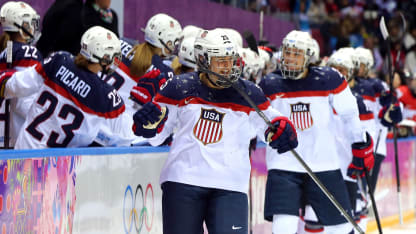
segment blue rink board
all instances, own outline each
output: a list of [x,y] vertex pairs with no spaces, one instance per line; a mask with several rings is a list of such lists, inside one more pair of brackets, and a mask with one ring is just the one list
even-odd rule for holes
[[[154,153],[169,152],[169,146],[156,147],[148,146],[137,146],[135,147],[99,147],[77,148],[57,148],[45,149],[23,150],[6,150],[0,151],[0,160],[13,159],[35,158],[50,157],[62,156],[77,155],[108,155],[121,154],[144,153]],[[416,137],[410,137],[408,138],[399,138],[398,140],[399,142],[406,141],[415,141]],[[257,147],[264,147],[265,143],[258,141]],[[390,138],[387,142],[393,141]]]

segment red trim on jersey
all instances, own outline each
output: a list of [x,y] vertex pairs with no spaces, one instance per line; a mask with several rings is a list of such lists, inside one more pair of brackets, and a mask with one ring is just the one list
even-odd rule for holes
[[328,90],[324,91],[320,90],[300,91],[286,92],[280,92],[269,96],[270,99],[273,100],[277,98],[287,98],[306,97],[322,97],[329,96],[329,94],[337,94],[341,92],[346,89],[348,85],[346,81],[344,80],[338,87],[332,90]]
[[124,104],[118,109],[108,112],[102,113],[104,112],[97,112],[91,109],[87,106],[82,103],[69,92],[65,89],[54,82],[48,77],[44,70],[42,66],[38,66],[37,65],[36,70],[44,79],[45,84],[62,96],[71,101],[83,111],[87,113],[96,115],[101,117],[110,118],[115,118],[125,111],[125,106]]
[[313,229],[307,228],[305,225],[304,230],[310,233],[321,233],[325,230],[324,229],[323,227],[318,229]]
[[129,67],[124,64],[123,62],[120,62],[119,66],[117,67],[129,76],[129,78],[130,78],[136,82],[137,83],[139,81],[140,77],[135,76],[130,73],[130,71]]
[[[40,65],[40,62],[36,60],[28,59],[24,59],[22,60],[16,60],[12,62],[12,67],[17,67],[15,66],[22,67],[30,67],[34,65]],[[0,65],[0,69],[2,70],[7,69],[7,63],[1,63]]]
[[363,120],[361,121],[365,120],[369,120],[374,119],[374,115],[373,113],[369,113],[367,114],[360,114],[359,116],[360,120]]
[[376,101],[376,98],[374,97],[363,95],[362,96],[364,100],[368,100],[374,102]]
[[[176,100],[157,94],[154,100],[154,101],[173,105],[184,106],[190,104],[206,104],[218,107],[227,109],[231,109],[234,111],[240,111],[244,112],[248,114],[252,111],[254,111],[254,109],[253,108],[238,104],[234,103],[226,102],[228,103],[220,103],[210,102],[198,97],[188,97],[184,99],[178,100]],[[265,110],[270,106],[270,102],[268,100],[263,103],[259,105],[258,106],[260,110]]]

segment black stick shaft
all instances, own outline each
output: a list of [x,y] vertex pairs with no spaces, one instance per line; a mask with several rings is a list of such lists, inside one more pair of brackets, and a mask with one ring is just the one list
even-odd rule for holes
[[[396,176],[397,190],[398,200],[399,216],[400,224],[403,224],[403,216],[401,202],[400,180],[400,176],[399,161],[398,155],[397,136],[397,129],[395,125],[393,125],[393,129],[394,147],[394,156],[395,160]],[[392,66],[391,49],[390,40],[388,37],[386,41],[387,43],[387,49],[388,71],[390,79],[390,92],[394,95],[395,91],[393,85],[394,73],[393,75]]]
[[379,233],[381,234],[383,233],[382,230],[381,224],[376,203],[374,196],[374,191],[372,187],[372,184],[370,178],[369,173],[366,167],[364,167],[364,172],[368,188],[369,188],[369,194],[372,204],[373,209],[375,216],[376,221]]

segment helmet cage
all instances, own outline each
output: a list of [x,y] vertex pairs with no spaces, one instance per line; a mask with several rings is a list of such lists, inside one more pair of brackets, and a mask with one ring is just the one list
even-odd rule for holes
[[[312,47],[313,47],[312,42],[310,35],[306,32],[304,32],[293,30],[283,39],[282,45],[279,49],[281,53],[281,60],[279,64],[279,67],[282,72],[283,77],[296,80],[302,78],[306,68],[309,65],[311,56],[313,56],[313,52]],[[296,54],[295,58],[286,58],[285,52],[290,48],[291,52]],[[297,65],[298,54],[302,54],[303,58],[303,62],[301,65]]]
[[[305,69],[308,65],[311,52],[311,50],[306,48],[306,52],[304,49],[297,48],[294,46],[282,46],[280,49],[282,54],[280,64],[279,62],[279,67],[282,72],[283,77],[295,80],[302,78],[302,74],[304,73]],[[297,58],[285,58],[285,50],[292,48],[296,49],[297,50],[290,53],[295,53],[296,55],[301,54],[303,55],[303,62],[301,65],[297,65],[296,60],[297,62]],[[290,67],[294,67],[295,68],[290,68]]]

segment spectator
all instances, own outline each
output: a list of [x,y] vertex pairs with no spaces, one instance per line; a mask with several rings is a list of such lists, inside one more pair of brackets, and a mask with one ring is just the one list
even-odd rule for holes
[[84,32],[88,29],[93,26],[101,26],[113,32],[119,37],[118,28],[118,20],[116,12],[110,8],[111,0],[86,0],[82,13],[83,25]]
[[37,47],[42,54],[46,57],[49,53],[62,50],[67,51],[75,55],[80,51],[80,44],[79,42],[83,33],[81,17],[81,12],[83,4],[83,0],[56,0],[48,10],[43,18],[42,29],[42,34],[37,44]]
[[311,24],[322,24],[327,19],[328,15],[327,13],[325,4],[323,0],[312,0],[310,4],[309,8],[307,12],[308,17]]

